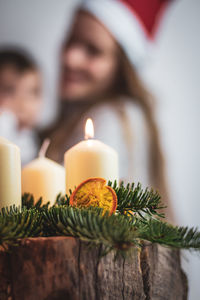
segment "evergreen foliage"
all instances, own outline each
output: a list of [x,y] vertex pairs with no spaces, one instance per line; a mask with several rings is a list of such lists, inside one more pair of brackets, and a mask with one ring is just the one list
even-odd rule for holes
[[27,237],[31,237],[40,236],[42,232],[42,214],[35,208],[28,209],[24,208],[21,210],[13,206],[9,209],[2,209],[0,215],[0,246],[2,246],[6,249],[11,245],[16,244],[18,239]]
[[139,182],[135,188],[135,183],[124,185],[123,181],[118,188],[116,181],[112,186],[112,183],[110,182],[107,184],[112,187],[115,191],[117,195],[118,199],[118,203],[117,210],[122,214],[126,214],[126,213],[131,211],[137,213],[142,217],[144,213],[151,216],[156,215],[160,217],[164,217],[164,215],[160,213],[159,214],[160,209],[166,208],[162,205],[161,200],[161,198],[158,192],[151,189],[147,188],[143,190],[141,185]]
[[116,192],[118,199],[118,204],[116,213],[110,216],[99,208],[78,208],[70,206],[69,201],[69,196],[58,195],[54,207],[49,207],[49,203],[42,205],[42,199],[39,199],[34,205],[34,200],[31,195],[25,194],[22,199],[22,208],[11,207],[2,209],[0,213],[0,245],[7,249],[12,245],[17,244],[18,240],[25,237],[52,236],[70,236],[79,238],[92,244],[103,244],[106,253],[111,250],[115,250],[123,254],[135,246],[140,247],[143,241],[148,241],[152,243],[158,243],[162,245],[177,248],[195,250],[200,251],[200,232],[193,228],[173,226],[162,220],[163,214],[159,213],[163,207],[159,194],[151,189],[147,189],[143,190],[140,183],[136,184],[129,184],[126,186],[122,183],[119,187],[114,183],[109,182]]

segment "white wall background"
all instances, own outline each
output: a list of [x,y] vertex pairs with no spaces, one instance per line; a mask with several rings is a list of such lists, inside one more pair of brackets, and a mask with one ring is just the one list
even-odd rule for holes
[[[154,92],[158,99],[158,120],[160,124],[163,141],[167,159],[168,173],[171,189],[171,195],[179,224],[200,227],[200,199],[199,195],[200,177],[200,161],[199,157],[200,151],[199,131],[200,123],[200,17],[200,0],[176,0],[168,13],[157,41],[156,59],[144,73],[144,77],[148,84]],[[56,87],[57,57],[59,52],[59,47],[63,34],[67,29],[72,14],[72,10],[77,2],[73,0],[36,0],[32,1],[22,0],[0,0],[0,45],[11,43],[24,47],[30,51],[39,62],[44,72],[45,94],[45,105],[41,120],[44,125],[54,116],[55,109]],[[200,257],[190,256],[188,262],[185,258],[183,262],[189,276],[190,300],[200,299],[199,275],[200,267]]]

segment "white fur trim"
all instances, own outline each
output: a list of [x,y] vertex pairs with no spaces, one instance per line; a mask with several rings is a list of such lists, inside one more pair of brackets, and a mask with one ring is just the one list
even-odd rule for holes
[[150,48],[150,43],[141,25],[134,14],[121,2],[117,0],[85,0],[81,6],[81,8],[89,12],[93,15],[97,17],[97,19],[105,25],[124,50],[131,63],[137,68],[144,64],[144,62],[147,59]]

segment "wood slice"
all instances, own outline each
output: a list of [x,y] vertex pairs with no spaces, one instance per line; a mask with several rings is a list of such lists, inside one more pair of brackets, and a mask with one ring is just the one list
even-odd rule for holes
[[49,238],[31,238],[22,240],[19,246],[14,248],[10,254],[0,251],[0,300],[63,300],[115,300],[122,299],[127,300],[131,299],[136,300],[187,300],[187,279],[181,268],[179,251],[170,249],[155,245],[145,245],[142,250],[134,249],[129,258],[118,257],[115,261],[113,251],[102,258],[102,247],[90,247],[85,243],[76,238],[64,237],[51,237]]

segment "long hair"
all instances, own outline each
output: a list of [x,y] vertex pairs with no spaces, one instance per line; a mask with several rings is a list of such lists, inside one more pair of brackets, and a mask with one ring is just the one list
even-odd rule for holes
[[[132,66],[124,53],[120,47],[119,60],[119,69],[118,74],[120,74],[115,85],[115,88],[112,92],[112,97],[107,97],[101,101],[114,101],[113,109],[116,109],[120,99],[124,96],[131,101],[136,103],[137,102],[141,109],[145,117],[148,127],[150,139],[150,147],[149,160],[150,172],[149,176],[151,186],[155,189],[157,189],[162,197],[164,204],[169,205],[168,189],[166,177],[165,162],[161,145],[158,128],[155,120],[154,111],[153,98],[146,88],[137,71]],[[51,158],[60,162],[63,160],[63,156],[66,149],[65,143],[73,134],[73,130],[83,115],[92,107],[96,106],[100,100],[99,99],[90,103],[86,103],[80,106],[75,103],[74,114],[68,106],[72,104],[62,103],[61,106],[60,113],[56,123],[48,130],[46,132],[42,137],[49,136],[54,141],[47,154]],[[127,146],[132,144],[130,141],[131,137],[131,129],[127,120],[126,116],[122,111],[121,119],[126,132]],[[169,219],[171,213],[167,212]]]
[[121,57],[121,72],[122,76],[121,80],[121,93],[129,97],[129,101],[133,101],[138,103],[141,108],[146,120],[148,127],[150,139],[149,168],[149,174],[151,186],[155,189],[157,189],[162,197],[164,204],[168,206],[166,212],[167,218],[173,220],[173,217],[170,205],[169,192],[166,170],[165,160],[163,151],[160,139],[160,135],[156,121],[154,108],[156,102],[154,98],[151,93],[147,90],[145,85],[139,76],[138,73],[132,66],[123,52],[122,51]]

